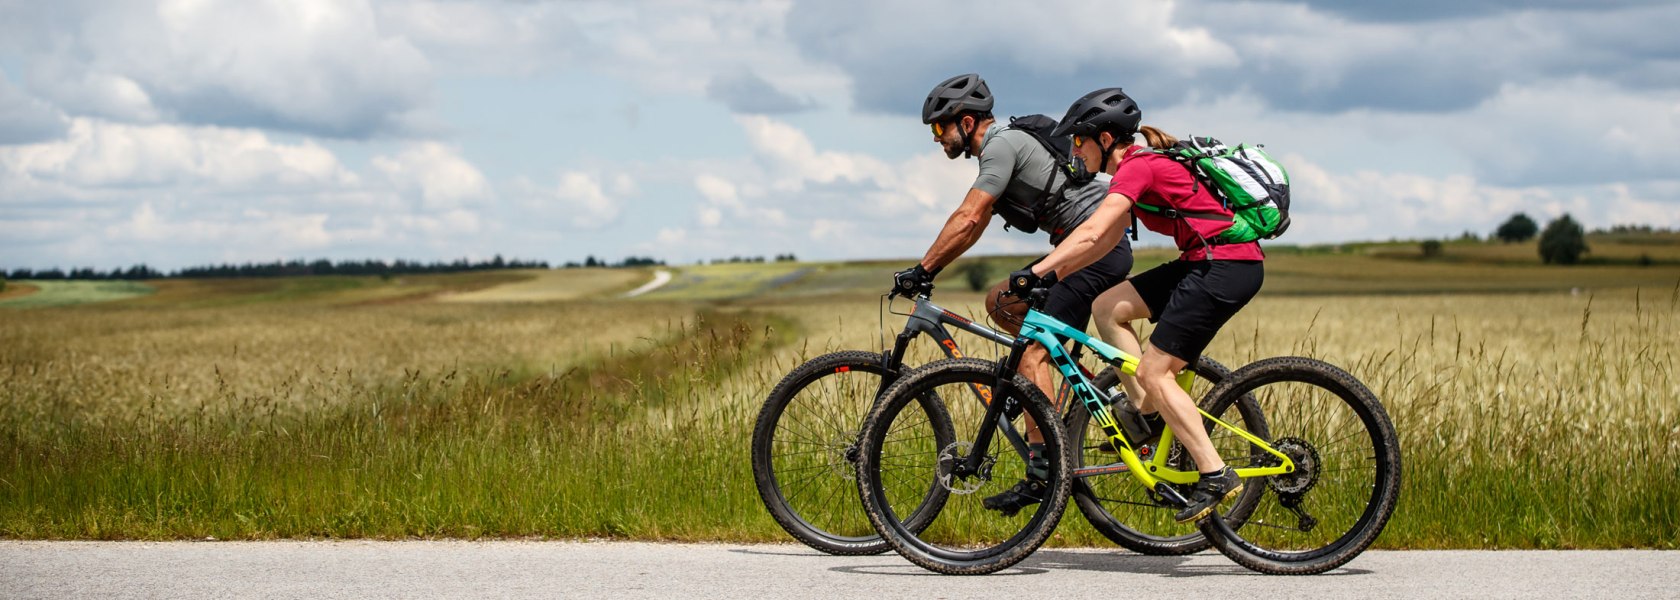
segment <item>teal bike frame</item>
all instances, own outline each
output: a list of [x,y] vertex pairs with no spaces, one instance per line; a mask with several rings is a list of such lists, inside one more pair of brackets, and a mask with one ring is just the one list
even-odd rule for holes
[[[1108,465],[1081,468],[1074,471],[1076,478],[1128,471],[1141,483],[1169,500],[1182,503],[1182,496],[1168,484],[1190,484],[1200,479],[1198,472],[1173,469],[1167,465],[1168,452],[1154,452],[1147,462],[1141,458],[1110,413],[1106,395],[1097,392],[1085,370],[1079,367],[1075,358],[1082,346],[1095,352],[1103,361],[1128,376],[1136,376],[1138,358],[1039,311],[1035,301],[1024,319],[1008,360],[1000,365],[999,380],[1015,370],[1026,347],[1034,343],[1040,344],[1048,351],[1050,359],[1063,376],[1074,398],[1082,402],[1121,455],[1121,462]],[[1219,427],[1225,428],[1276,458],[1276,464],[1268,466],[1237,468],[1236,473],[1243,478],[1260,477],[1294,472],[1293,461],[1266,441],[1240,428],[1227,423],[1197,408],[1201,414]],[[978,433],[972,456],[959,469],[959,475],[980,464],[981,452],[989,442],[992,429],[988,427]],[[1001,403],[990,402],[988,419],[981,422],[994,422],[1011,407],[1012,399]],[[1178,375],[1176,383],[1188,393],[1196,375],[1187,368]],[[1162,433],[1158,448],[1170,448],[1174,434],[1168,426]],[[1072,342],[1075,348],[1071,354],[1064,346],[1064,340]]]

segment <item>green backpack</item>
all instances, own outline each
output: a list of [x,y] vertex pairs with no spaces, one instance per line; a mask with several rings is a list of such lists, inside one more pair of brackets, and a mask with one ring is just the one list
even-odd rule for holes
[[1207,186],[1209,190],[1233,214],[1213,213],[1193,213],[1138,203],[1137,208],[1170,218],[1200,218],[1232,222],[1232,226],[1206,242],[1210,245],[1245,243],[1261,239],[1275,239],[1289,227],[1289,183],[1286,171],[1260,147],[1243,144],[1231,149],[1213,138],[1193,136],[1169,148],[1158,149],[1154,152],[1173,159],[1189,169],[1197,182]]

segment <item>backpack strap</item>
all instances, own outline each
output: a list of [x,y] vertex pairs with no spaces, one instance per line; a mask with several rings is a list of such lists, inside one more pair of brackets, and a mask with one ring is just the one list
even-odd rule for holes
[[1169,207],[1161,207],[1135,202],[1135,206],[1168,219],[1184,219],[1191,218],[1227,222],[1234,222],[1234,215],[1220,213],[1184,211]]

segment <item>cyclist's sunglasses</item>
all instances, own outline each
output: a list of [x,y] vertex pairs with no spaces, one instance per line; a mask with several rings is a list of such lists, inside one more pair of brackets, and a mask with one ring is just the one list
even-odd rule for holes
[[931,123],[931,130],[935,138],[938,138],[943,136],[944,127],[938,122]]
[[1073,147],[1077,148],[1081,147],[1084,141],[1083,137],[1075,134],[1072,138],[1072,143]]

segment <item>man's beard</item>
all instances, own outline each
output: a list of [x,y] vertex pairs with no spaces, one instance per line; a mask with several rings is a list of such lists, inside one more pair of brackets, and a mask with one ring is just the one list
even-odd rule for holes
[[957,144],[941,144],[946,154],[949,159],[957,159],[963,152],[962,148]]

